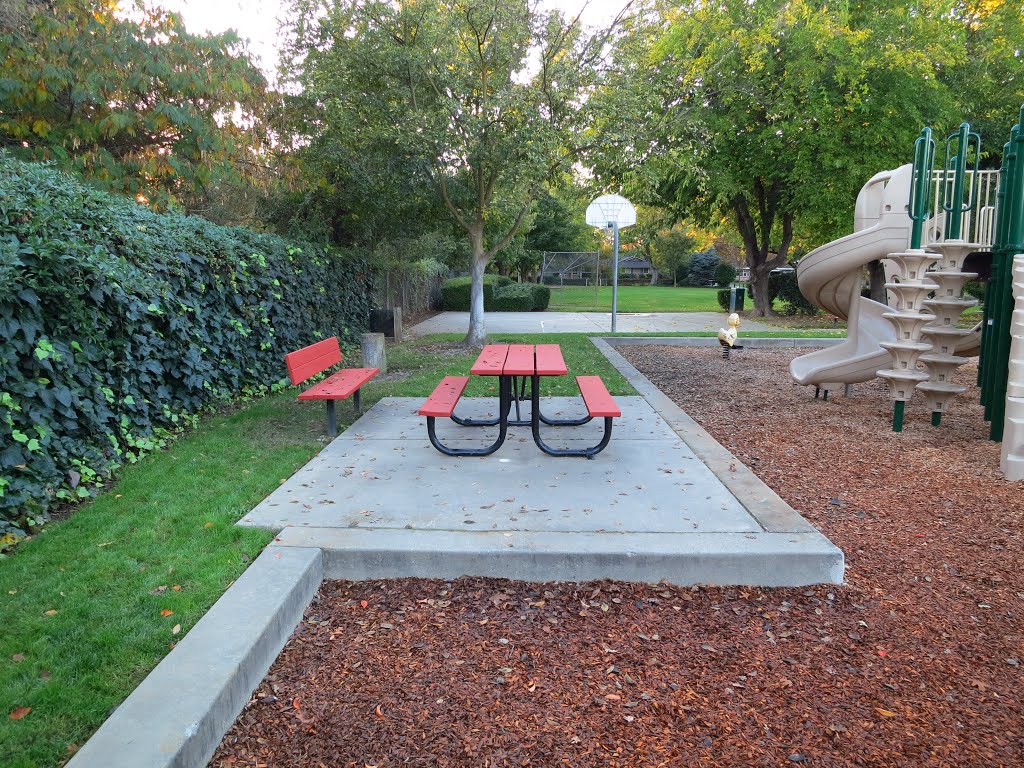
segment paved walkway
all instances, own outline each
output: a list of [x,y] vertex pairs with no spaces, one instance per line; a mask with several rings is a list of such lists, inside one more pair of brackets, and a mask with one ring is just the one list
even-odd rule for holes
[[[611,312],[485,312],[485,324],[488,333],[611,333]],[[616,331],[620,333],[639,333],[715,331],[726,327],[727,313],[705,312],[679,313],[620,313],[616,316]],[[408,334],[419,336],[437,333],[466,333],[469,326],[469,312],[443,312],[407,329]],[[757,321],[743,320],[739,332],[780,330],[775,326]]]

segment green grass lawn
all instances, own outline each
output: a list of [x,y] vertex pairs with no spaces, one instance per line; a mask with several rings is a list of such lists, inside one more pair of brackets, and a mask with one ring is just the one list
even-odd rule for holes
[[[618,290],[617,312],[722,312],[717,300],[717,288],[654,286],[620,286]],[[609,285],[598,288],[581,286],[570,286],[563,288],[552,287],[549,311],[610,311],[612,303],[612,289]]]
[[[115,484],[61,522],[55,522],[0,561],[0,763],[7,768],[59,765],[83,742],[188,631],[271,539],[269,532],[234,526],[235,522],[319,451],[325,426],[324,407],[318,403],[297,403],[294,390],[238,406],[230,413],[203,418],[198,429],[124,471]],[[477,353],[472,350],[441,348],[438,337],[388,348],[389,376],[364,387],[364,408],[386,396],[427,396],[443,375],[467,372]],[[572,374],[601,374],[614,394],[635,393],[583,334],[496,337],[503,342],[561,343]],[[573,377],[557,377],[545,383],[545,394],[572,394]],[[467,392],[468,396],[496,393],[496,380],[477,377]],[[338,404],[340,426],[354,420],[350,403]]]

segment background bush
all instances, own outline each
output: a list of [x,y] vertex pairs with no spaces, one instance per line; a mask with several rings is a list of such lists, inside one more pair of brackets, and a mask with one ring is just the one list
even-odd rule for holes
[[976,299],[984,305],[988,282],[986,281],[971,281],[964,284],[963,292],[964,296]]
[[490,305],[485,305],[487,311],[531,311],[534,307],[534,292],[532,284],[522,283],[510,283],[512,284],[495,288]]
[[242,395],[261,394],[285,377],[284,353],[332,334],[352,343],[365,328],[369,306],[367,285],[372,281],[367,260],[356,254],[343,254],[177,214],[159,215],[132,201],[101,193],[48,167],[22,163],[0,153],[0,339],[0,514],[0,537],[15,527],[26,530],[43,522],[53,501],[87,497],[115,468],[155,448],[205,406]]
[[551,296],[551,290],[548,286],[535,283],[530,283],[534,294],[533,303],[533,307],[534,311],[546,311],[549,307]]
[[771,272],[769,276],[769,297],[773,302],[776,298],[782,303],[785,314],[792,315],[805,315],[812,316],[818,314],[818,308],[806,299],[799,290],[796,271]]
[[720,261],[716,267],[714,273],[714,280],[719,287],[727,287],[736,280],[737,270],[735,266],[727,262]]
[[695,253],[690,257],[686,283],[692,286],[703,286],[715,283],[715,272],[720,262],[720,259],[714,246],[706,251]]
[[[470,311],[470,301],[471,278],[467,276],[448,279],[442,286],[442,308],[447,311]],[[485,310],[492,308],[493,292],[496,287],[510,285],[513,281],[505,276],[486,274],[484,278],[483,292]]]

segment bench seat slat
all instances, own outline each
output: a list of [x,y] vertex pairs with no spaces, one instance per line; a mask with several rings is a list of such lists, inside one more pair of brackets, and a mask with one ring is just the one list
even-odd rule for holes
[[602,379],[598,376],[577,376],[576,380],[588,411],[591,416],[598,417],[621,417],[621,411],[609,393]]
[[380,372],[380,368],[352,368],[340,370],[323,381],[298,395],[298,400],[323,400],[346,399]]
[[289,353],[284,356],[292,385],[296,385],[342,361],[342,355],[337,337],[332,337]]
[[446,376],[440,382],[418,412],[419,415],[433,417],[451,417],[457,403],[469,381],[469,376]]

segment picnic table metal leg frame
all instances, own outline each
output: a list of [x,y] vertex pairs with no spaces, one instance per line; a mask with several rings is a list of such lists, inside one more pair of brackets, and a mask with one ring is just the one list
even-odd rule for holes
[[[436,434],[436,417],[426,416],[428,437],[432,445],[443,454],[451,456],[486,456],[495,452],[503,443],[506,437],[508,422],[507,418],[500,418],[498,422],[499,426],[499,433],[495,442],[490,446],[483,448],[452,448],[441,443]],[[509,384],[505,377],[501,377],[499,384],[499,412],[507,417],[509,393]],[[482,426],[482,424],[474,424],[474,426]]]
[[[591,459],[608,445],[611,435],[613,423],[612,417],[604,416],[604,431],[600,441],[596,446],[580,449],[556,449],[546,444],[540,436],[540,425],[542,420],[539,409],[539,376],[533,376],[531,398],[532,410],[532,431],[535,443],[544,453],[553,456],[563,456],[584,457]],[[588,422],[593,418],[588,415],[587,419],[579,424]],[[569,422],[557,422],[564,426],[569,425]]]
[[[499,425],[503,420],[510,426],[529,426],[531,422],[520,418],[519,401],[522,395],[516,393],[515,379],[520,377],[512,376],[509,388],[510,396],[503,409],[499,407],[499,416],[488,419],[477,419],[466,417],[460,417],[453,414],[449,418],[460,426],[467,426],[474,427]],[[508,416],[514,400],[517,419],[511,420]],[[504,380],[510,378],[501,375],[500,379]],[[501,385],[499,382],[499,393]]]

